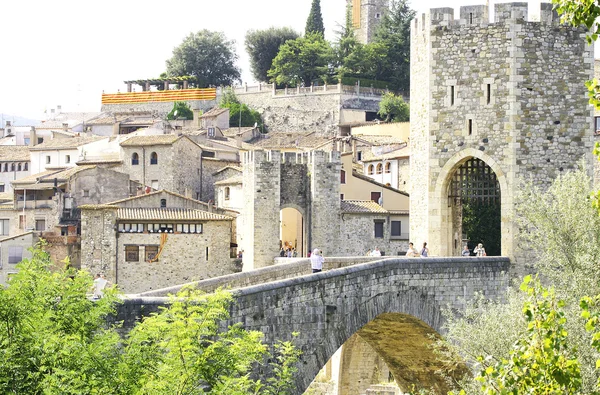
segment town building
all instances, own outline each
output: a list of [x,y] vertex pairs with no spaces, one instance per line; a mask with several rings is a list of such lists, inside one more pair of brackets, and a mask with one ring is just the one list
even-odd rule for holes
[[76,162],[80,159],[84,157],[84,147],[88,144],[101,140],[103,137],[95,136],[87,136],[82,135],[70,137],[47,139],[41,143],[29,148],[31,155],[31,174],[35,174],[44,172],[50,170],[62,169],[76,166]]
[[[38,237],[32,230],[6,238],[0,239],[0,286],[6,285],[10,282],[10,277],[18,272],[16,265],[24,259],[29,259],[33,256],[29,249],[39,241]],[[2,211],[0,208],[0,215],[2,215]]]
[[202,162],[202,150],[200,146],[186,136],[178,136],[174,134],[164,134],[166,135],[133,136],[120,143],[122,163],[120,170],[130,175],[131,180],[149,186],[155,190],[166,189],[186,196],[199,198],[202,194],[201,172]]
[[136,293],[163,288],[197,280],[228,274],[241,270],[232,258],[235,254],[235,212],[216,208],[205,203],[174,193],[163,190],[152,193],[99,205],[81,205],[82,253],[82,268],[94,273],[103,272],[109,281],[118,285],[121,290],[127,293]]
[[376,30],[385,14],[389,9],[389,0],[346,0],[351,14],[352,27],[354,30],[354,35],[358,41],[366,45],[374,40]]
[[30,165],[30,154],[28,146],[4,146],[0,145],[0,193],[7,192],[12,192],[11,182],[27,176],[31,174]]

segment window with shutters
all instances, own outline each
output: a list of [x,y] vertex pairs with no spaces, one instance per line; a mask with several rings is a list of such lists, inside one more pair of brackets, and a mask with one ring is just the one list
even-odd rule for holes
[[138,262],[139,260],[139,246],[126,246],[125,249],[126,261],[129,262]]

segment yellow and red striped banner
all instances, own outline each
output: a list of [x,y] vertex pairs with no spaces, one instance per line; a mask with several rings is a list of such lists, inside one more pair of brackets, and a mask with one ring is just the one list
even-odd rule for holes
[[133,103],[156,102],[192,101],[199,100],[216,100],[216,88],[207,88],[205,89],[187,89],[159,91],[134,92],[111,94],[102,94],[102,104],[124,104]]

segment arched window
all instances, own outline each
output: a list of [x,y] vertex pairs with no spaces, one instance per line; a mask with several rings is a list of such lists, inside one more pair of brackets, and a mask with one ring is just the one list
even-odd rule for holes
[[22,164],[20,163],[18,163],[17,167],[17,171],[22,171]]
[[11,163],[11,171],[15,171],[15,163]]
[[391,173],[391,163],[389,162],[388,161],[385,165],[385,173]]
[[231,199],[230,198],[230,187],[225,187],[224,195],[225,195],[224,199],[227,200]]
[[131,160],[131,164],[134,165],[138,165],[139,163],[139,156],[135,151],[132,155]]
[[4,166],[4,171],[7,172],[8,170],[8,163],[5,163]]
[[378,165],[377,163],[376,172],[378,174],[382,174],[383,167],[381,163],[379,163]]
[[150,164],[152,165],[156,165],[158,162],[158,156],[156,152],[152,152],[150,158]]
[[28,171],[28,163],[26,162],[25,161],[24,166],[23,170],[25,171]]
[[368,175],[373,175],[374,173],[374,168],[373,164],[370,164],[368,167]]

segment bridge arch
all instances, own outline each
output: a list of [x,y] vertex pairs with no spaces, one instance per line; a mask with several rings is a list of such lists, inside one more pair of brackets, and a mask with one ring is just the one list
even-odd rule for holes
[[500,221],[501,243],[501,256],[514,257],[513,238],[514,230],[509,219],[511,217],[514,203],[512,194],[508,190],[509,176],[495,159],[481,150],[472,148],[467,148],[452,156],[441,169],[435,185],[434,197],[431,201],[433,205],[430,218],[430,225],[435,229],[439,229],[439,232],[434,232],[430,237],[430,245],[438,248],[439,255],[444,256],[456,255],[454,245],[457,236],[453,232],[452,210],[449,195],[450,184],[456,171],[469,160],[474,158],[479,159],[492,169],[496,177],[500,190]]

